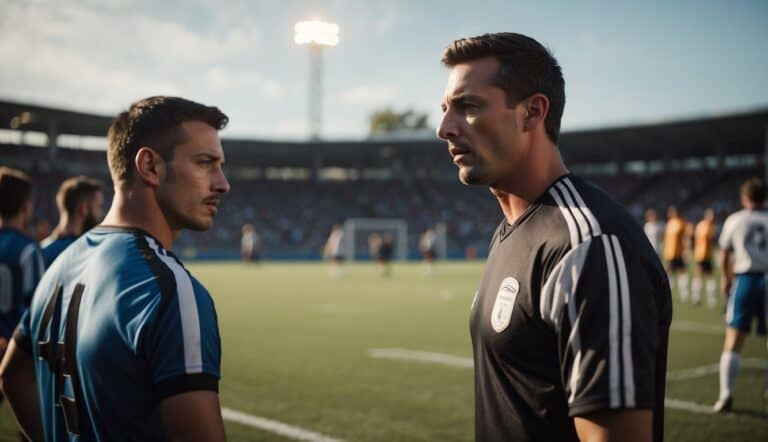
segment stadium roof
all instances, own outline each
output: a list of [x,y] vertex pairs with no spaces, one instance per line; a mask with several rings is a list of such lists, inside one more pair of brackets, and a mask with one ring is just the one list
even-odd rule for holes
[[35,131],[48,133],[53,124],[59,134],[70,134],[75,135],[105,137],[109,126],[113,118],[106,116],[47,107],[22,103],[0,100],[0,129]]
[[[768,126],[768,107],[752,111],[725,115],[658,123],[562,132],[559,146],[568,162],[602,162],[614,160],[649,160],[725,154],[751,154],[765,151]],[[445,149],[444,143],[437,140],[388,140],[297,142],[282,142],[247,139],[225,139],[228,155],[242,158],[250,156],[289,157],[306,154],[308,162],[313,154],[320,151],[327,155],[369,156],[381,153],[382,149],[418,151],[426,151],[438,148]],[[105,136],[112,117],[0,100],[0,129],[27,130],[47,132],[54,123],[58,134]]]
[[603,161],[615,159],[647,160],[715,155],[721,153],[730,155],[759,153],[765,151],[768,126],[768,107],[748,112],[693,119],[650,124],[565,132],[561,135],[560,148],[569,161]]

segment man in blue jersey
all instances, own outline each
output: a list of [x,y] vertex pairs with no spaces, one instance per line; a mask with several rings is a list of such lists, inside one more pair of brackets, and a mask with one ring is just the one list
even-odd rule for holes
[[35,288],[42,275],[44,269],[40,250],[35,241],[24,233],[27,224],[33,213],[32,184],[27,175],[20,171],[0,166],[0,359],[24,311],[28,306]]
[[58,224],[47,238],[41,242],[42,252],[46,267],[50,266],[56,257],[82,234],[98,224],[103,215],[102,206],[103,202],[102,187],[101,183],[97,180],[83,176],[78,176],[64,180],[60,186],[56,196],[56,203],[60,216]]
[[[758,178],[752,178],[743,184],[740,190],[740,197],[743,209],[729,216],[725,222],[719,240],[719,245],[723,252],[721,257],[722,287],[727,296],[726,329],[723,350],[720,361],[720,390],[719,397],[713,407],[714,412],[726,412],[732,410],[733,396],[733,387],[740,368],[740,352],[743,346],[745,336],[751,331],[753,322],[757,322],[757,333],[765,337],[767,316],[765,275],[768,270],[768,211],[763,207],[767,192],[764,182]],[[764,397],[768,402],[768,366],[767,364]]]
[[[174,97],[155,96],[138,101],[114,120],[108,132],[108,161],[115,192],[113,203],[102,224],[91,229],[62,253],[45,274],[0,366],[1,383],[23,431],[34,440],[137,440],[221,441],[225,438],[218,395],[221,349],[215,309],[209,293],[185,268],[169,248],[182,229],[205,230],[211,228],[221,196],[230,189],[222,170],[224,155],[217,132],[227,124],[227,117],[217,108]],[[34,370],[34,381],[29,383],[29,370]],[[40,401],[29,400],[36,395]]]

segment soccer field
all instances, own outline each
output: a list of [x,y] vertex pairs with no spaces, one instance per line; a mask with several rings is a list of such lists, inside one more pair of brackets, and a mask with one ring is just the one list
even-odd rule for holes
[[[482,263],[442,263],[436,276],[427,276],[419,263],[394,265],[392,278],[381,278],[370,263],[350,265],[343,279],[330,279],[323,264],[268,263],[256,267],[237,263],[191,264],[188,269],[209,288],[217,304],[223,349],[221,396],[229,441],[253,441],[322,440],[372,441],[465,441],[473,439],[473,390],[468,319],[470,304],[482,270]],[[721,311],[681,304],[676,301],[670,347],[665,436],[672,441],[754,441],[768,435],[768,420],[761,417],[765,340],[750,336],[743,354],[744,363],[735,391],[735,413],[715,416],[706,412],[718,393],[717,367],[722,341]],[[0,407],[0,440],[17,440],[7,404]]]

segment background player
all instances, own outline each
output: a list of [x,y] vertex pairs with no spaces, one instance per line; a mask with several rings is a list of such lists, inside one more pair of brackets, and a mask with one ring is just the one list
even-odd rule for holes
[[650,208],[645,211],[644,218],[645,220],[643,228],[646,235],[650,243],[658,255],[661,256],[664,239],[664,223],[658,219],[657,213],[655,209]]
[[207,230],[212,224],[222,194],[230,190],[221,168],[224,158],[218,133],[228,118],[216,108],[174,97],[150,97],[135,103],[113,121],[108,133],[108,161],[116,195],[102,225],[89,230],[84,240],[75,242],[59,256],[40,282],[30,307],[21,324],[0,367],[3,389],[24,432],[35,440],[77,440],[153,440],[220,441],[225,439],[218,396],[221,349],[215,310],[207,291],[168,249],[182,229]]
[[35,288],[44,271],[43,259],[36,241],[25,233],[27,226],[33,214],[33,188],[30,179],[23,172],[5,167],[0,167],[0,358],[4,352],[24,310],[28,306]]
[[330,262],[329,275],[333,277],[343,277],[343,272],[342,264],[343,262],[343,244],[344,234],[343,227],[338,224],[334,225],[323,250],[323,257]]
[[254,227],[253,224],[246,224],[242,226],[241,247],[241,256],[244,262],[248,263],[250,262],[257,263],[260,261],[261,253],[261,239]]
[[667,210],[667,219],[664,236],[664,251],[663,256],[669,273],[673,283],[676,284],[680,297],[683,302],[687,302],[690,298],[689,274],[686,265],[686,258],[689,254],[690,241],[689,237],[690,229],[686,220],[680,216],[679,212],[675,206],[670,206]]
[[712,257],[716,232],[714,209],[707,208],[702,219],[696,225],[694,232],[694,249],[695,271],[694,278],[692,282],[691,293],[693,304],[700,304],[702,297],[702,290],[706,291],[707,304],[710,308],[714,308],[717,302],[716,295],[716,282],[713,274]]
[[[768,213],[764,208],[766,190],[764,182],[758,178],[753,178],[744,183],[740,190],[740,198],[743,209],[729,216],[725,222],[719,240],[719,245],[723,252],[721,260],[722,276],[722,287],[728,297],[726,320],[727,324],[723,350],[720,360],[720,389],[719,398],[712,408],[717,412],[731,411],[733,401],[733,387],[740,368],[740,354],[746,334],[750,332],[753,320],[757,321],[757,333],[766,336],[766,288],[765,275],[768,270]],[[766,383],[764,389],[764,399],[768,402],[768,365],[766,365]]]
[[390,233],[371,233],[368,239],[370,255],[376,262],[380,276],[387,277],[391,276],[391,261],[394,248],[394,239]]
[[434,274],[434,263],[436,256],[436,244],[437,236],[433,228],[427,228],[422,234],[419,240],[419,249],[427,266],[427,274],[430,275]]
[[46,267],[48,267],[61,252],[81,235],[99,223],[103,216],[102,207],[103,203],[102,184],[97,180],[82,176],[78,176],[62,181],[56,196],[56,202],[59,213],[59,220],[58,224],[47,238],[40,243]]

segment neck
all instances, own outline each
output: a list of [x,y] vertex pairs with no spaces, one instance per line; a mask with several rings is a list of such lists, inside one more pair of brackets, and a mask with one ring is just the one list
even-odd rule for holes
[[76,219],[63,212],[58,224],[53,230],[50,236],[55,238],[67,236],[79,236],[82,232],[82,227],[83,223],[81,219]]
[[21,231],[25,230],[26,221],[22,213],[18,213],[18,214],[12,217],[6,218],[0,218],[0,228],[5,228],[3,229],[9,228]]
[[102,223],[106,225],[142,229],[149,233],[157,239],[165,249],[170,249],[174,239],[178,236],[179,230],[173,230],[166,220],[150,189],[133,187],[125,189],[116,187],[112,204]]
[[501,208],[508,222],[512,225],[530,205],[534,201],[555,181],[568,172],[555,145],[548,143],[539,147],[535,147],[529,150],[529,154],[524,158],[515,174],[502,182],[492,185],[490,189],[499,202]]

